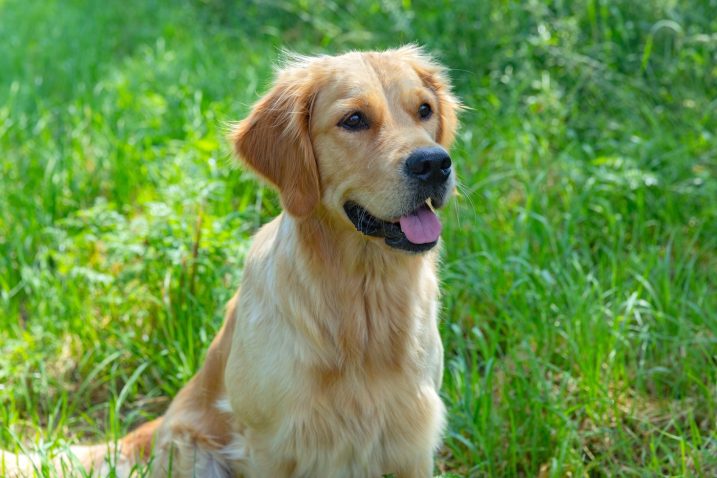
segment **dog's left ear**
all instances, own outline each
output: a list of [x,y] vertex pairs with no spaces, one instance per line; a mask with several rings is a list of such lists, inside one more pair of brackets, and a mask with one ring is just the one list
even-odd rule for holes
[[241,121],[232,133],[232,139],[236,152],[248,166],[278,188],[284,209],[294,216],[303,217],[311,213],[320,200],[319,174],[309,133],[310,112],[316,89],[304,68],[293,67],[280,72],[273,88],[255,104],[250,114],[245,120]]
[[408,45],[398,50],[413,67],[426,86],[434,92],[438,99],[439,128],[437,134],[437,142],[448,150],[453,142],[458,125],[457,112],[463,108],[460,102],[452,93],[450,82],[446,72],[446,68],[437,62],[419,47],[414,45]]

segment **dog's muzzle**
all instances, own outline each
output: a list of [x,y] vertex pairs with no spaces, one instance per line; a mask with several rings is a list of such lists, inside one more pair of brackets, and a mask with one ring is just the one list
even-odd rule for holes
[[372,237],[382,237],[387,245],[393,248],[414,253],[424,252],[430,250],[437,244],[441,229],[441,223],[431,208],[425,203],[409,213],[402,216],[398,222],[384,221],[372,215],[365,209],[356,203],[349,201],[343,205],[347,216],[359,232]]

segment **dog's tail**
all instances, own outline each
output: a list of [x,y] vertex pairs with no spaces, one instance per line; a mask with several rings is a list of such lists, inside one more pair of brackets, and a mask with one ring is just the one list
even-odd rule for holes
[[0,476],[7,478],[29,478],[45,476],[60,477],[82,476],[80,469],[88,476],[95,477],[104,477],[110,475],[110,470],[114,470],[113,476],[120,478],[129,477],[132,471],[145,465],[151,454],[154,434],[162,421],[162,417],[144,424],[115,443],[109,443],[94,445],[72,446],[66,452],[54,457],[50,460],[43,462],[38,455],[34,454],[27,455],[15,454],[0,450]]

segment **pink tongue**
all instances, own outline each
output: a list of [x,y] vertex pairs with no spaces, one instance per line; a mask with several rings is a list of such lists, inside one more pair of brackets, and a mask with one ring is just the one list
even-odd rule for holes
[[401,229],[409,241],[415,244],[421,244],[430,243],[436,241],[440,234],[442,227],[438,218],[432,210],[424,205],[409,214],[400,217],[400,225]]

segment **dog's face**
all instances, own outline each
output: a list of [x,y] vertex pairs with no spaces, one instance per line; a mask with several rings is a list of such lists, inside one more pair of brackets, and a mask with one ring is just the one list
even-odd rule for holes
[[388,246],[412,252],[428,250],[437,243],[441,227],[433,209],[444,205],[455,187],[455,175],[447,150],[454,136],[458,103],[451,94],[442,68],[416,48],[408,47],[379,53],[351,53],[336,57],[319,57],[303,61],[282,71],[273,90],[256,105],[248,119],[238,125],[234,138],[237,151],[248,164],[278,187],[286,210],[299,218],[313,213],[320,205],[349,227],[357,229],[360,233],[383,238]]

